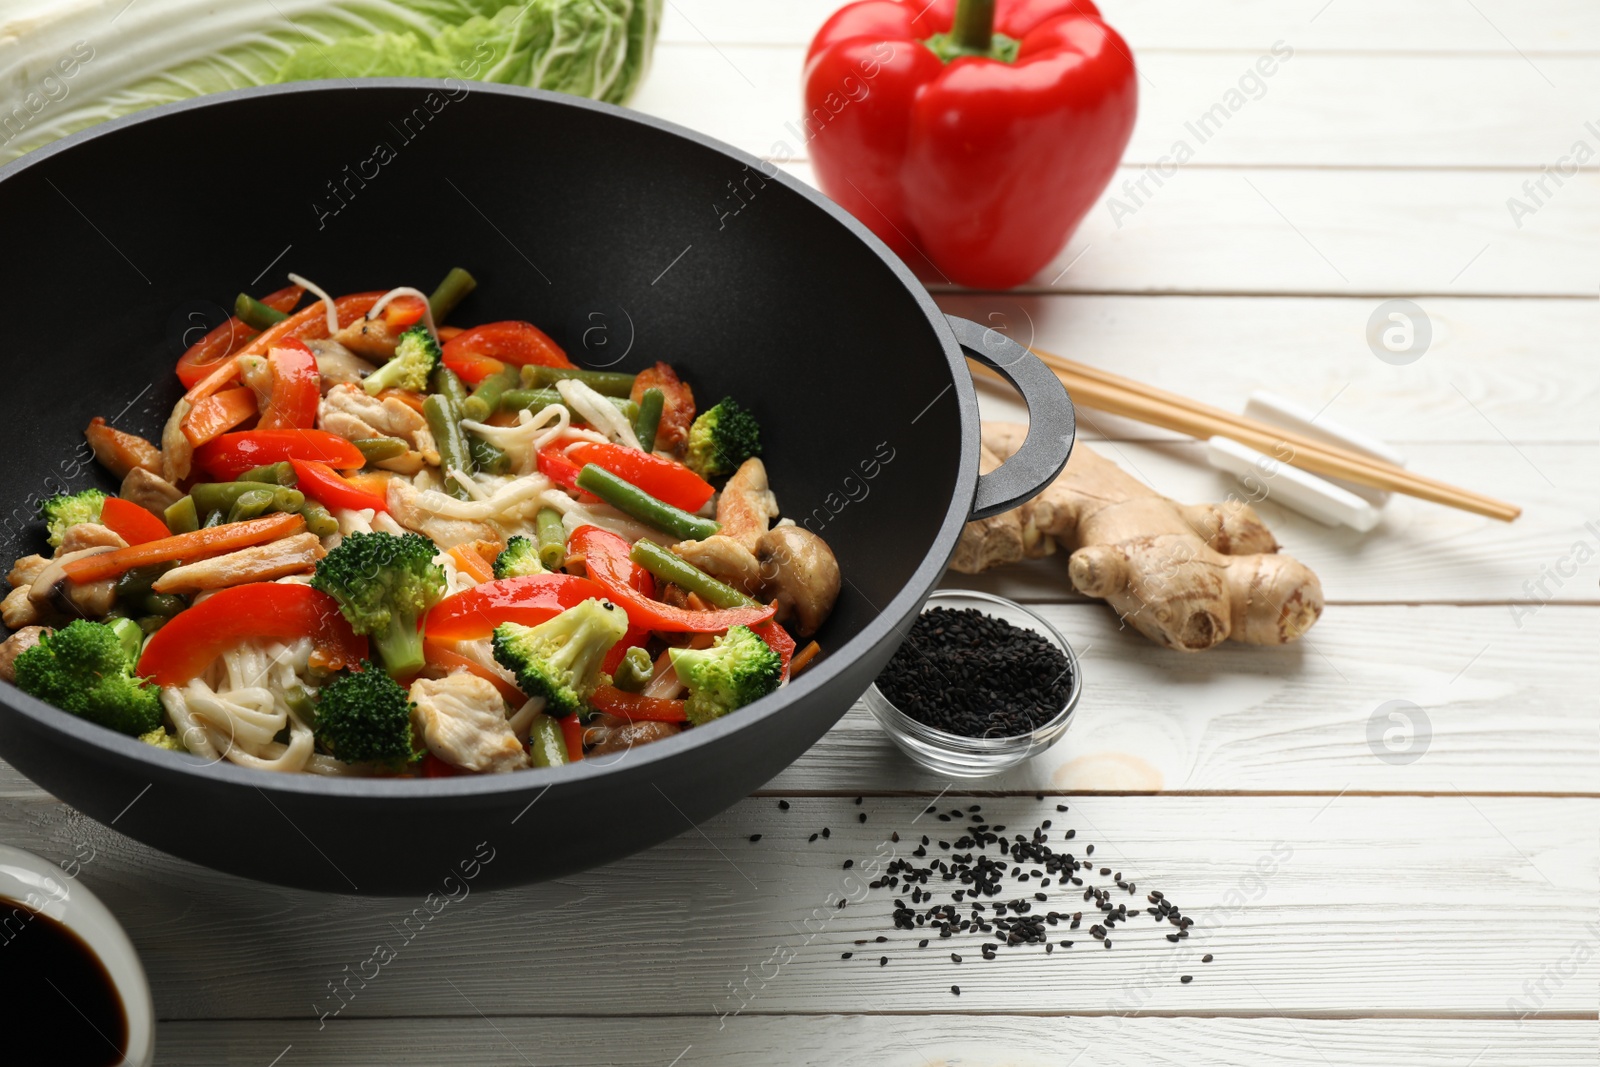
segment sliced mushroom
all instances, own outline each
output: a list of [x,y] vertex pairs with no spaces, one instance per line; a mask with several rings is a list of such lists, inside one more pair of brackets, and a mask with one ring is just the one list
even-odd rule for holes
[[358,383],[377,368],[373,364],[359,357],[337,341],[331,339],[307,340],[307,345],[313,351],[321,378],[321,386],[324,392],[339,384],[353,384]]
[[164,518],[165,509],[183,497],[182,491],[159,475],[142,468],[131,469],[122,481],[119,496],[144,508],[159,518]]
[[585,729],[584,735],[588,756],[595,757],[622,752],[636,745],[657,741],[681,732],[682,727],[677,724],[651,721],[634,722],[607,715],[598,715],[591,718]]
[[41,637],[51,632],[48,628],[37,625],[24,625],[0,644],[0,680],[11,682],[15,681],[14,662],[21,653],[38,644]]
[[[115,550],[115,546],[103,545],[59,553],[28,588],[28,595],[35,608],[42,613],[52,611],[68,617],[100,618],[110,610],[115,600],[115,582],[111,579],[82,583],[72,581],[65,573],[64,564],[72,560]],[[68,533],[78,528],[70,527]]]
[[832,610],[840,590],[841,576],[837,562],[831,550],[821,538],[800,526],[780,525],[761,537],[755,550],[765,579],[764,598],[777,598],[780,620],[795,620],[797,636],[809,636],[819,629]]
[[125,477],[132,469],[140,469],[157,473],[161,468],[161,453],[153,444],[141,437],[111,428],[101,417],[94,417],[85,431],[85,436],[98,461],[117,477]]

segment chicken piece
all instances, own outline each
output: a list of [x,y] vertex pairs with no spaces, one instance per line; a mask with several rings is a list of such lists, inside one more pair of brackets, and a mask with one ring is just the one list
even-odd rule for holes
[[152,584],[154,592],[182,594],[273,580],[289,575],[310,572],[326,553],[318,536],[307,532],[177,567],[165,573]]
[[[72,560],[111,551],[126,544],[117,536],[117,545],[108,544],[69,550],[66,538],[56,555],[28,587],[28,597],[41,617],[54,613],[70,618],[77,617],[97,619],[109,612],[115,601],[115,579],[108,579],[82,583],[73,581],[66,576],[64,564]],[[103,530],[115,538],[115,533],[93,524],[77,524],[66,531],[69,539],[75,531],[90,527]],[[37,617],[27,622],[38,622]]]
[[103,525],[96,523],[78,523],[67,528],[63,535],[61,543],[55,552],[55,557],[59,559],[65,555],[86,549],[103,547],[116,548],[128,547],[126,541],[114,531]]
[[400,335],[390,329],[385,316],[371,319],[362,316],[334,335],[333,340],[358,356],[384,363],[393,357]]
[[31,584],[49,564],[50,560],[40,555],[34,554],[20,558],[16,561],[7,576],[8,583],[14,588]]
[[700,541],[685,541],[671,547],[673,552],[707,574],[749,595],[757,596],[762,584],[762,573],[760,563],[755,554],[735,539],[719,533]]
[[418,447],[418,431],[426,433],[426,421],[423,416],[403,402],[393,397],[381,400],[370,396],[358,386],[345,384],[332,388],[322,401],[319,424],[325,429],[349,440],[379,437],[395,437],[403,439],[414,448]]
[[505,715],[505,704],[496,687],[486,679],[464,671],[438,679],[417,679],[410,688],[410,697],[415,706],[411,717],[429,751],[444,762],[473,772],[490,773],[528,769],[532,762]]
[[314,354],[321,378],[320,384],[324,394],[336,386],[342,384],[358,384],[376,369],[375,365],[359,357],[344,346],[331,339],[315,339],[305,342]]
[[770,489],[764,464],[759,458],[751,457],[745,461],[729,479],[718,498],[716,516],[721,528],[718,535],[735,540],[747,550],[753,552],[759,539],[767,532],[769,521],[778,516],[779,510],[774,493]]
[[656,437],[656,451],[678,456],[684,450],[689,430],[696,414],[694,397],[690,385],[681,381],[669,363],[657,362],[653,367],[644,369],[637,374],[630,394],[633,401],[637,404],[649,388],[660,388],[663,393],[663,411]]
[[427,536],[442,549],[481,539],[503,539],[499,531],[490,524],[478,521],[447,518],[428,511],[421,503],[421,493],[409,482],[402,478],[392,478],[389,482],[386,497],[391,517],[403,527]]
[[51,632],[47,627],[29,624],[22,627],[0,644],[0,680],[15,682],[14,660],[23,652],[39,643],[41,637]]
[[40,605],[31,600],[29,585],[18,585],[0,603],[0,621],[9,629],[17,630],[41,622],[46,616]]
[[156,473],[140,468],[134,468],[124,477],[119,494],[123,498],[144,508],[159,518],[164,518],[166,508],[183,497],[182,491]]
[[111,428],[102,417],[94,417],[84,432],[96,459],[118,478],[125,477],[132,469],[141,469],[153,473],[161,471],[161,452],[144,438]]
[[161,475],[166,481],[175,485],[184,481],[190,473],[194,448],[182,430],[182,423],[193,407],[188,400],[180,398],[163,430],[161,440]]
[[823,539],[800,526],[780,525],[761,537],[756,552],[766,579],[762,600],[777,598],[779,621],[794,620],[796,636],[803,637],[815,633],[830,614],[840,592],[841,574],[835,557]]
[[584,737],[587,748],[586,756],[597,757],[622,752],[638,744],[645,744],[666,738],[681,732],[682,727],[678,724],[652,721],[631,722],[625,719],[603,714],[592,717],[585,726]]

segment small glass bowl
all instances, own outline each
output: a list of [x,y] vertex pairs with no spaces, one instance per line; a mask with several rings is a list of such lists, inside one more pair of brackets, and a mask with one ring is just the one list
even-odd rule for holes
[[1066,733],[1083,687],[1079,659],[1065,638],[1043,617],[1021,605],[994,595],[965,590],[937,590],[930,595],[922,610],[938,607],[957,609],[973,608],[1016,626],[1039,634],[1062,650],[1071,667],[1072,684],[1063,707],[1052,719],[1029,733],[1002,737],[973,738],[933,728],[898,709],[874,683],[861,698],[893,742],[916,763],[940,775],[961,778],[981,778],[1008,770],[1056,743]]

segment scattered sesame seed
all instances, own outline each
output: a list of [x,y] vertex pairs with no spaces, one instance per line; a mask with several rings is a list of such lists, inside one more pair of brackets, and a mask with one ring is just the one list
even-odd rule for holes
[[749,841],[753,843],[761,840],[762,835],[758,833],[750,835]]

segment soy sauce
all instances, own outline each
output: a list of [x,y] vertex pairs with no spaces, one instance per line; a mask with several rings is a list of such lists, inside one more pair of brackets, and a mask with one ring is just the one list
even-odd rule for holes
[[32,1061],[66,1067],[113,1067],[123,1062],[128,1038],[126,1013],[105,966],[85,942],[65,926],[19,902],[0,897],[0,1029],[8,1048],[33,1048]]

